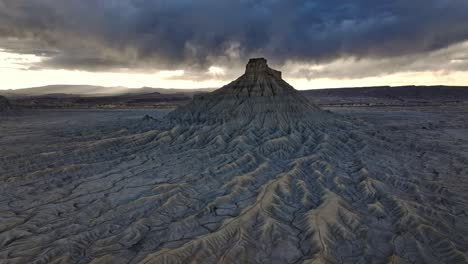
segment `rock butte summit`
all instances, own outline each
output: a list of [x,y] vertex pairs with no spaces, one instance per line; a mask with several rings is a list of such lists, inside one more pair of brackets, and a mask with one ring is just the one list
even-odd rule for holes
[[255,58],[249,60],[244,74],[234,81],[211,93],[197,96],[194,99],[191,103],[172,112],[168,117],[172,119],[188,121],[220,121],[224,122],[233,119],[260,118],[264,119],[266,114],[274,119],[281,119],[281,121],[299,116],[303,118],[303,114],[312,112],[319,113],[325,113],[316,106],[285,81],[282,78],[281,72],[268,67],[267,60],[263,58]]
[[252,75],[256,74],[260,74],[264,73],[272,75],[280,79],[282,78],[282,75],[280,71],[277,71],[268,67],[267,62],[267,60],[263,58],[254,58],[249,60],[249,62],[246,67],[246,74],[252,74]]
[[225,93],[235,93],[236,95],[253,97],[254,96],[275,96],[295,93],[295,89],[283,80],[281,72],[268,67],[266,58],[256,58],[254,59],[250,59],[246,67],[245,74],[230,84],[219,90]]

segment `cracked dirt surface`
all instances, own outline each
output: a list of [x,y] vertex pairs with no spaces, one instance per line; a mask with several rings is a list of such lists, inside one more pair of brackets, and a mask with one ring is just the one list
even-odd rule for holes
[[[467,246],[467,140],[461,132],[467,129],[466,111],[425,112],[409,110],[405,112],[381,111],[350,111],[340,110],[348,120],[331,131],[326,123],[299,124],[290,131],[263,131],[248,124],[240,128],[179,126],[169,130],[159,130],[157,122],[142,121],[143,112],[133,111],[70,112],[52,111],[1,119],[0,263],[165,263],[195,262],[204,263],[357,263],[461,263],[466,262]],[[165,114],[154,110],[150,115],[161,116]],[[429,123],[433,123],[432,129],[422,129]]]

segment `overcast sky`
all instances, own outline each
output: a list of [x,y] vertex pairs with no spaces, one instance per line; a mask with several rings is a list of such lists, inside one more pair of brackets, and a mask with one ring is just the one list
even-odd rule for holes
[[298,89],[383,85],[430,84],[468,85],[468,0],[309,0],[196,0],[65,0],[0,0],[0,89],[18,88],[51,84],[90,84],[107,86],[192,88],[197,87],[219,87],[241,74],[249,57],[266,57],[273,68],[283,71],[284,78]]

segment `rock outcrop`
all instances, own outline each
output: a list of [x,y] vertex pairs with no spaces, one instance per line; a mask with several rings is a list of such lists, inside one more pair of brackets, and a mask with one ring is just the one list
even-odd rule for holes
[[269,68],[266,60],[262,58],[250,60],[246,67],[246,71],[241,77],[227,85],[211,93],[202,95],[195,96],[194,100],[188,105],[180,108],[169,115],[170,118],[180,121],[191,122],[226,122],[230,121],[241,122],[249,120],[262,121],[265,126],[273,125],[278,127],[278,123],[283,126],[289,126],[291,120],[297,120],[311,115],[324,114],[321,110],[281,78],[281,72]]

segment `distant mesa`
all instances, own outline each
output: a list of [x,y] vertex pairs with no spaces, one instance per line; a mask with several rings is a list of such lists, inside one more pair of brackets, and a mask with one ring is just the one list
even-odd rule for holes
[[87,97],[110,96],[152,94],[184,94],[190,96],[198,93],[211,91],[214,90],[210,88],[190,89],[157,88],[147,87],[138,88],[118,87],[110,87],[87,85],[47,85],[49,86],[36,87],[12,90],[0,90],[0,94],[9,97],[25,97],[48,96],[85,96]]
[[191,122],[195,121],[208,122],[226,122],[235,119],[260,119],[263,121],[279,122],[283,123],[293,118],[303,117],[309,113],[318,113],[322,111],[299,92],[286,82],[282,78],[281,72],[270,68],[265,58],[255,58],[249,60],[244,74],[233,82],[219,89],[207,94],[195,96],[193,101],[187,105],[181,107],[170,113],[168,117],[174,120]]

